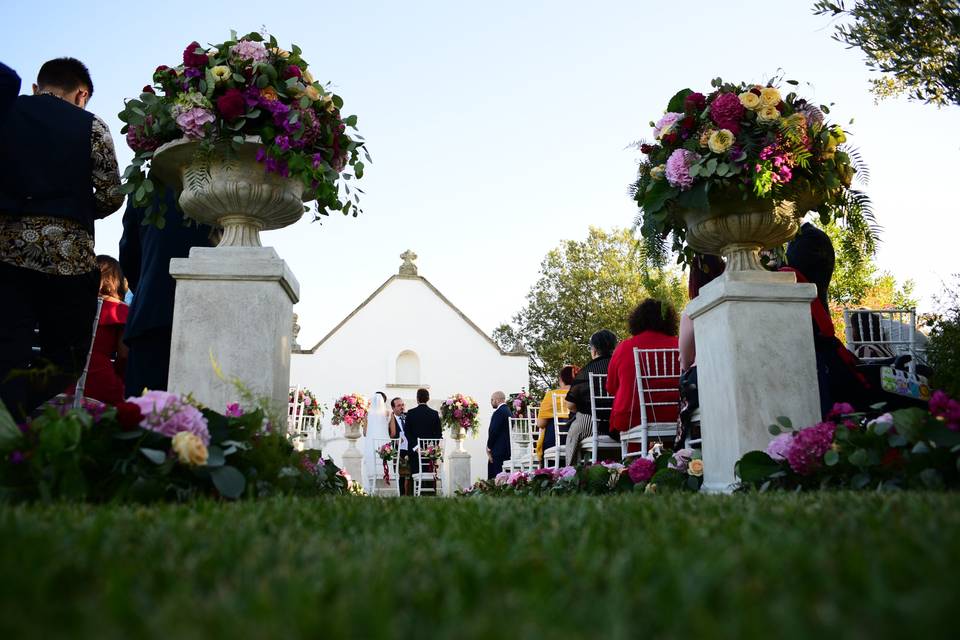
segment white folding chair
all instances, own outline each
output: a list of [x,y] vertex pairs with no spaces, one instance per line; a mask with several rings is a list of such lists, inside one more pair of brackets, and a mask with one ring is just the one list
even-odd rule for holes
[[529,402],[527,409],[527,414],[526,418],[530,421],[531,434],[534,444],[535,449],[540,434],[540,430],[537,424],[538,420],[539,406],[535,406],[533,402]]
[[614,440],[609,435],[599,435],[598,422],[608,422],[612,410],[613,398],[606,390],[606,374],[589,373],[588,378],[591,407],[592,437],[582,443],[583,452],[590,452],[593,464],[598,462],[600,449],[620,451],[620,443]]
[[846,347],[863,362],[879,362],[907,354],[911,356],[908,366],[910,375],[915,375],[917,356],[915,341],[916,335],[916,313],[914,308],[906,309],[860,310],[844,309]]
[[511,471],[520,471],[531,473],[537,468],[537,460],[535,454],[535,442],[533,438],[531,424],[528,418],[511,418],[509,420],[509,437],[511,456]]
[[555,446],[545,448],[543,452],[544,466],[552,468],[559,468],[561,465],[561,460],[565,461],[565,440],[567,427],[564,423],[561,430],[562,421],[566,420],[569,416],[569,412],[566,406],[565,394],[558,394],[554,393],[551,399],[553,411],[553,417],[551,421],[551,425],[545,428],[553,428]]
[[[639,420],[639,425],[631,428],[621,434],[621,452],[624,459],[639,455],[646,456],[649,448],[649,437],[672,437],[676,431],[676,421],[658,420],[657,413],[675,413],[678,403],[680,368],[678,349],[644,349],[634,348],[633,353],[635,366],[636,388],[633,392],[639,397],[640,416],[631,416],[631,425]],[[628,445],[637,442],[641,445],[639,452],[627,453]],[[666,387],[655,381],[668,381]],[[686,446],[699,441],[688,440]]]
[[[436,495],[440,495],[443,481],[442,473],[443,469],[441,460],[435,462],[435,467],[431,470],[431,461],[427,460],[422,456],[418,455],[419,463],[419,469],[417,473],[412,474],[414,486],[414,495],[419,496],[424,492]],[[418,454],[432,446],[441,450],[443,443],[443,439],[428,439],[418,438],[417,450]],[[425,481],[430,484],[424,485]]]
[[[370,482],[369,484],[373,489],[373,495],[377,496],[388,495],[400,496],[399,458],[399,451],[400,441],[398,437],[397,439],[374,439],[374,451],[377,452],[386,444],[391,444],[393,448],[398,454],[392,461],[384,461],[377,457],[380,462],[379,466],[371,470]],[[388,484],[384,477],[383,468],[385,462],[390,480]]]

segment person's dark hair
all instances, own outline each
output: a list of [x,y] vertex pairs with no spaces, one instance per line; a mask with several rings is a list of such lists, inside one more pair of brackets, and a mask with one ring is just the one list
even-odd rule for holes
[[692,299],[697,297],[701,288],[705,286],[724,272],[725,266],[723,259],[718,256],[705,254],[695,254],[694,259],[691,265],[688,277],[688,297]]
[[571,365],[567,365],[562,367],[559,373],[559,378],[563,384],[568,386],[572,384],[578,370],[577,366]]
[[126,282],[119,262],[115,259],[106,255],[97,255],[96,261],[101,273],[100,295],[118,298],[122,300],[125,296],[127,291]]
[[390,400],[390,403],[391,409],[394,409],[397,401],[401,400],[401,398],[399,397],[394,397],[394,398]]
[[67,91],[71,91],[85,87],[92,97],[94,87],[88,68],[80,61],[71,57],[63,57],[50,60],[43,64],[38,73],[37,84],[41,89],[50,88],[55,88]]
[[375,394],[380,396],[385,403],[387,400],[386,394],[381,391],[377,391]]
[[786,255],[788,265],[798,270],[809,281],[816,284],[818,296],[824,305],[828,305],[828,292],[835,266],[835,252],[829,236],[822,230],[810,223],[806,223],[801,226],[799,233],[787,246]]
[[628,325],[630,333],[635,336],[644,331],[654,331],[671,336],[677,336],[678,320],[677,314],[671,304],[648,298],[643,301],[633,310],[628,319]]
[[597,350],[600,356],[610,356],[617,345],[618,341],[616,334],[609,330],[603,329],[593,334],[590,338],[589,342],[590,346]]
[[417,390],[416,398],[417,396],[417,402],[422,404],[428,402],[430,398],[429,392],[426,388],[421,388]]

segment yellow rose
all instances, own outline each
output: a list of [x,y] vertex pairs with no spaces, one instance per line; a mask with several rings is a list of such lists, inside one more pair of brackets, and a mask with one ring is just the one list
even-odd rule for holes
[[665,165],[661,164],[651,168],[650,173],[651,179],[657,181],[663,180],[665,177]]
[[760,101],[764,107],[774,107],[781,102],[781,96],[778,90],[772,87],[766,87],[761,90]]
[[708,147],[710,138],[717,130],[710,128],[706,128],[701,134],[699,140],[699,145],[704,148]]
[[332,96],[329,94],[322,96],[321,101],[323,106],[327,112],[331,112],[335,110],[335,106],[332,100]]
[[280,58],[287,58],[290,56],[290,52],[278,47],[270,49],[270,51]]
[[200,466],[206,464],[208,457],[208,451],[202,440],[191,432],[181,431],[174,436],[172,440],[172,448],[176,452],[181,463],[193,466]]
[[719,154],[726,152],[733,144],[735,140],[735,137],[733,133],[727,129],[722,129],[715,132],[709,137],[708,146],[711,152]]
[[211,73],[215,79],[218,84],[227,81],[232,75],[232,73],[228,66],[223,65],[219,65],[211,68]]
[[779,111],[773,106],[764,106],[757,113],[758,122],[763,123],[776,123],[781,117]]
[[703,475],[704,465],[702,459],[694,459],[689,462],[688,467],[688,474],[692,476],[699,477]]
[[316,87],[311,84],[305,88],[304,93],[311,101],[316,101],[320,100],[321,96],[319,91]]
[[644,489],[644,493],[652,494],[656,493],[657,489],[657,488],[656,484],[652,483],[648,483]]
[[759,108],[761,98],[751,91],[747,91],[739,94],[740,103],[746,108],[750,110],[755,110]]
[[274,101],[278,99],[278,95],[276,91],[273,87],[268,86],[261,89],[260,94],[264,99],[270,101]]
[[303,71],[302,72],[302,77],[304,81],[308,84],[313,84],[314,80],[313,76],[311,75],[309,71],[305,70]]

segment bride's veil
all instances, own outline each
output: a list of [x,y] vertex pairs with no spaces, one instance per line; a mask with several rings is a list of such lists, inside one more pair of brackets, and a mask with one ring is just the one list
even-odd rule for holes
[[371,401],[367,418],[367,430],[363,447],[365,474],[368,486],[371,482],[371,477],[378,468],[376,450],[376,439],[389,439],[388,422],[388,413],[386,405],[379,393],[375,393]]

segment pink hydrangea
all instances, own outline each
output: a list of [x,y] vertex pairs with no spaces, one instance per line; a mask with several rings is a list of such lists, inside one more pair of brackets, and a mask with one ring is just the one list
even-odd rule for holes
[[527,474],[521,471],[516,471],[509,474],[507,482],[512,486],[517,486],[515,485],[521,484],[527,481]]
[[793,440],[794,432],[790,431],[779,434],[768,445],[765,452],[774,460],[780,461],[786,459],[786,453],[790,447]]
[[690,460],[692,460],[694,452],[692,449],[686,448],[679,450],[673,454],[668,464],[668,468],[676,470],[686,474]]
[[251,60],[255,62],[265,61],[269,55],[263,43],[246,40],[242,40],[231,48],[231,52],[238,58],[245,60]]
[[557,479],[565,479],[573,477],[576,475],[576,468],[572,466],[566,466],[560,468],[556,473]]
[[628,474],[632,482],[637,483],[650,481],[656,471],[656,463],[650,459],[640,457],[628,466]]
[[216,119],[213,113],[207,109],[200,107],[195,107],[181,111],[176,117],[176,122],[178,126],[184,133],[189,138],[197,139],[205,137],[205,124],[213,123]]
[[667,130],[682,118],[684,117],[682,113],[668,112],[654,125],[654,135],[658,140],[666,129]]
[[823,461],[823,456],[831,448],[836,425],[831,422],[823,422],[801,430],[795,434],[789,447],[785,452],[785,456],[791,468],[800,475],[809,475],[819,468]]
[[712,121],[721,129],[727,129],[736,135],[740,132],[740,121],[744,113],[744,108],[738,96],[733,93],[723,93],[716,97],[710,106],[710,116]]
[[933,393],[929,402],[929,408],[931,413],[940,420],[945,422],[947,427],[951,430],[956,431],[960,431],[960,402],[949,397],[945,392],[938,390]]
[[238,403],[230,403],[226,408],[225,416],[230,417],[240,417],[244,415],[244,413],[242,409]]
[[689,167],[701,157],[699,155],[686,149],[677,149],[671,154],[666,163],[666,176],[668,181],[671,186],[678,187],[682,190],[690,189],[695,179],[689,175]]
[[496,475],[494,479],[495,485],[500,486],[507,484],[510,478],[511,473],[503,471]]
[[206,419],[198,409],[192,405],[185,402],[176,394],[163,391],[148,391],[142,396],[129,398],[128,402],[135,404],[140,408],[143,419],[138,426],[172,438],[176,434],[184,431],[192,433],[201,439],[206,446],[210,443],[210,436]]

